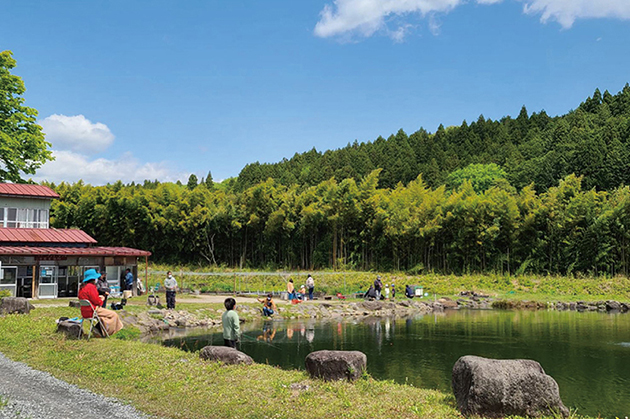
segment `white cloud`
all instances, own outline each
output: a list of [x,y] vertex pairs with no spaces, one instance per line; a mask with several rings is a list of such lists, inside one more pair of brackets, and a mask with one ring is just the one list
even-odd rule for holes
[[541,14],[541,20],[543,23],[551,20],[556,20],[563,28],[570,28],[577,19],[596,18],[605,18],[630,19],[630,0],[520,0],[525,3],[524,8],[525,13],[532,14]]
[[92,160],[86,156],[72,151],[58,150],[52,150],[56,160],[45,163],[38,171],[37,175],[32,179],[39,182],[44,180],[57,183],[64,181],[72,183],[80,180],[95,185],[102,185],[120,180],[125,183],[136,182],[142,182],[146,179],[151,180],[157,179],[162,182],[171,182],[188,179],[188,174],[180,173],[174,173],[166,162],[158,163],[142,163],[129,152],[114,160],[99,158]]
[[[423,18],[429,17],[428,28],[434,35],[439,33],[439,26],[433,18],[435,13],[447,13],[455,8],[472,0],[333,0],[333,4],[326,4],[320,14],[320,18],[315,27],[314,32],[316,36],[345,38],[360,37],[369,37],[378,32],[388,35],[397,42],[401,41],[407,32],[408,24],[404,22],[395,30],[388,29],[388,20],[396,18],[409,20],[409,15],[417,15]],[[553,19],[565,28],[570,28],[576,19],[591,18],[607,18],[630,19],[630,0],[514,0],[524,3],[524,12],[528,14],[540,14],[543,23]],[[491,5],[500,3],[504,0],[474,0],[477,4]]]
[[59,183],[63,181],[72,183],[81,180],[94,185],[102,185],[120,180],[126,183],[157,179],[162,182],[167,182],[188,179],[189,173],[177,173],[172,170],[168,162],[154,163],[145,163],[141,162],[128,152],[115,159],[96,158],[94,154],[105,151],[113,144],[115,137],[107,126],[101,122],[93,123],[82,115],[68,116],[55,114],[44,119],[39,122],[46,134],[46,138],[52,145],[52,150],[55,160],[45,163],[37,172],[33,180]]
[[[314,31],[317,36],[324,37],[332,37],[346,34],[356,34],[367,37],[372,35],[380,30],[387,30],[385,19],[389,17],[402,16],[412,13],[417,13],[423,16],[436,12],[448,12],[463,2],[463,0],[334,0],[334,6],[327,4],[320,14],[320,19],[316,26]],[[400,31],[386,31],[395,39],[400,35]]]
[[105,124],[99,122],[93,123],[82,115],[69,116],[54,114],[40,121],[39,122],[46,134],[46,140],[50,142],[55,149],[71,150],[77,152],[89,154],[101,152],[107,149],[113,142],[115,137],[110,130]]

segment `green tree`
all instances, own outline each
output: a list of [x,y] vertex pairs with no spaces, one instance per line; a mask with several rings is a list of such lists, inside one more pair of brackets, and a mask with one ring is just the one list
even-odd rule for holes
[[455,189],[462,185],[465,181],[470,181],[476,193],[480,193],[495,185],[499,180],[505,178],[506,173],[502,168],[492,162],[491,164],[472,164],[462,169],[456,170],[449,175],[447,181],[447,185],[451,188]]
[[195,189],[198,185],[198,179],[196,175],[195,174],[191,174],[189,177],[187,184],[187,188],[190,190],[191,190]]
[[50,145],[44,138],[41,126],[36,123],[37,111],[32,108],[23,106],[24,100],[21,96],[25,91],[25,87],[21,78],[9,72],[17,65],[10,51],[2,51],[0,55],[0,181],[23,182],[22,174],[30,175],[35,174],[36,170],[45,162],[53,159],[51,151],[47,149]]
[[214,185],[213,178],[211,172],[210,170],[205,180],[205,184],[208,190],[212,191],[214,189]]

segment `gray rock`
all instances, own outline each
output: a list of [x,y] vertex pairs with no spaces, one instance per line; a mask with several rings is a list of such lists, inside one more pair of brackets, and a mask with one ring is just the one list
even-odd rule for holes
[[620,303],[616,301],[611,300],[606,302],[606,310],[611,311],[615,310],[616,311],[620,311],[621,309],[622,308]]
[[445,298],[441,298],[437,300],[441,305],[442,303],[443,308],[452,309],[454,309],[458,307],[458,306],[457,302],[450,300],[452,299]]
[[70,300],[69,303],[69,307],[76,308],[80,308],[80,302],[77,300]]
[[440,302],[436,301],[431,304],[432,309],[437,312],[440,312],[444,310],[444,307]]
[[222,346],[205,346],[200,352],[200,357],[202,360],[213,361],[219,361],[225,364],[245,364],[249,365],[253,364],[253,359],[249,356],[233,348]]
[[69,321],[62,321],[57,324],[57,333],[64,333],[68,338],[79,339],[82,334],[82,324],[77,322]]
[[20,297],[5,297],[0,300],[0,314],[28,314],[35,307],[30,304],[26,298]]
[[507,416],[529,416],[536,417],[545,415],[552,416],[557,413],[567,417],[569,412],[560,399],[558,384],[554,379],[546,374],[538,362],[530,360],[500,360],[488,359],[475,356],[463,356],[454,364],[452,375],[452,385],[459,411],[465,416],[474,415],[495,418]]
[[365,301],[361,303],[361,306],[366,310],[374,311],[377,310],[381,310],[383,307],[383,303],[379,301]]
[[305,360],[306,369],[312,378],[320,378],[328,381],[341,380],[355,380],[361,377],[366,368],[367,362],[367,357],[364,353],[357,351],[335,351],[323,350],[310,353]]

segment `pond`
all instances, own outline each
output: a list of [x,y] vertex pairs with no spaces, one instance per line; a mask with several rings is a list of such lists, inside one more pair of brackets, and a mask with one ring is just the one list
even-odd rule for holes
[[[360,350],[368,356],[368,371],[374,378],[387,379],[420,387],[451,392],[451,371],[456,360],[462,355],[476,355],[491,358],[523,358],[536,360],[558,382],[562,399],[567,406],[583,415],[611,418],[630,416],[630,315],[547,311],[486,311],[459,310],[409,318],[367,318],[359,320],[274,320],[244,325],[244,332],[241,350],[249,355],[257,362],[288,368],[303,369],[305,356],[314,350]],[[207,345],[223,345],[221,333],[201,334],[197,331],[187,336],[171,336],[162,341],[164,345],[179,347],[185,350],[196,351]]]

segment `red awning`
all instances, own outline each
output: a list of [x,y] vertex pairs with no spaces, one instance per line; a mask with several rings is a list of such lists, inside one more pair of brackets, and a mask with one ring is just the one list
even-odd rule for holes
[[98,242],[82,230],[74,229],[52,229],[24,228],[0,228],[0,245],[11,243],[47,243],[56,244],[60,243],[85,244],[95,244]]
[[142,250],[124,247],[43,247],[21,246],[0,246],[0,255],[25,256],[97,256],[151,256],[151,252]]
[[29,184],[20,184],[0,183],[0,195],[7,196],[29,197],[36,198],[43,198],[52,199],[59,198],[59,195],[51,189],[45,186]]

